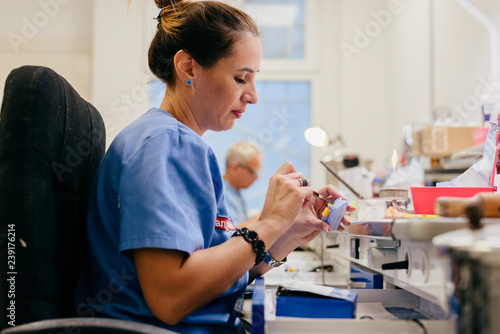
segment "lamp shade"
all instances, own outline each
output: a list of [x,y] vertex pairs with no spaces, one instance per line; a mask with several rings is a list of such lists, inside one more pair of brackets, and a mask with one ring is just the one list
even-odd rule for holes
[[329,137],[326,131],[320,127],[318,126],[314,126],[306,129],[304,133],[305,138],[310,145],[317,147],[325,147],[329,145],[330,141]]

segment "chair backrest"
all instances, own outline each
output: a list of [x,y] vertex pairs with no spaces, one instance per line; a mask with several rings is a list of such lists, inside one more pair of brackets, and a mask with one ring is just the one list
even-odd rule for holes
[[86,217],[89,191],[105,150],[105,127],[99,112],[79,95],[66,80],[49,68],[37,66],[24,66],[13,70],[7,78],[0,116],[0,306],[2,315],[7,309],[7,316],[0,317],[0,328],[46,319],[62,318],[71,316],[73,292],[84,255],[86,238]]

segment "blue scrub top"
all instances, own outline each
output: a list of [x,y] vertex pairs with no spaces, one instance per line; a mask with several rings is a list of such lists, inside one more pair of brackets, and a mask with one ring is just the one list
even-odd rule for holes
[[[233,311],[236,300],[244,294],[248,280],[248,272],[228,290],[212,302],[189,315],[176,326],[170,326],[162,322],[151,313],[142,294],[132,256],[133,249],[148,247],[180,250],[188,254],[221,244],[230,238],[235,228],[230,221],[224,198],[223,181],[216,158],[211,148],[193,131],[179,122],[164,110],[153,108],[143,115],[118,134],[106,153],[92,187],[88,215],[88,255],[75,293],[75,311],[77,316],[100,316],[140,321],[183,333],[220,333],[232,331],[240,324]],[[202,275],[191,279],[204,279]]]

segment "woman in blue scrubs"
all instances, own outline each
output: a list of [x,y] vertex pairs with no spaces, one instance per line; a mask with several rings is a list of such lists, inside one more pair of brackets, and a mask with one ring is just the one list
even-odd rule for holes
[[[330,231],[329,225],[319,218],[326,204],[313,196],[304,176],[289,162],[285,162],[270,179],[265,202],[260,218],[245,229],[237,229],[231,222],[225,203],[222,177],[213,150],[200,138],[207,130],[222,131],[231,129],[236,121],[244,116],[247,105],[257,103],[255,77],[260,67],[261,45],[256,24],[246,13],[216,1],[177,1],[155,0],[159,8],[158,29],[149,49],[149,67],[156,76],[168,85],[160,107],[149,110],[118,134],[106,153],[93,186],[88,215],[88,256],[76,292],[75,310],[78,316],[110,317],[140,321],[184,333],[235,333],[241,325],[233,310],[236,300],[244,294],[247,284],[270,269],[273,261],[281,261],[298,246],[313,239],[322,231]],[[334,199],[341,196],[331,185],[318,191],[323,195]]]

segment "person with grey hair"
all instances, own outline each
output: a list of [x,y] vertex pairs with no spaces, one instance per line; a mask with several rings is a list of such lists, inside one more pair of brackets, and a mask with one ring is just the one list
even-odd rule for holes
[[240,141],[233,144],[229,149],[226,155],[226,170],[223,177],[226,199],[226,205],[231,216],[232,223],[236,226],[241,227],[246,226],[257,219],[259,215],[249,218],[247,207],[244,199],[240,191],[249,187],[257,180],[261,162],[261,153],[254,143],[247,141]]

